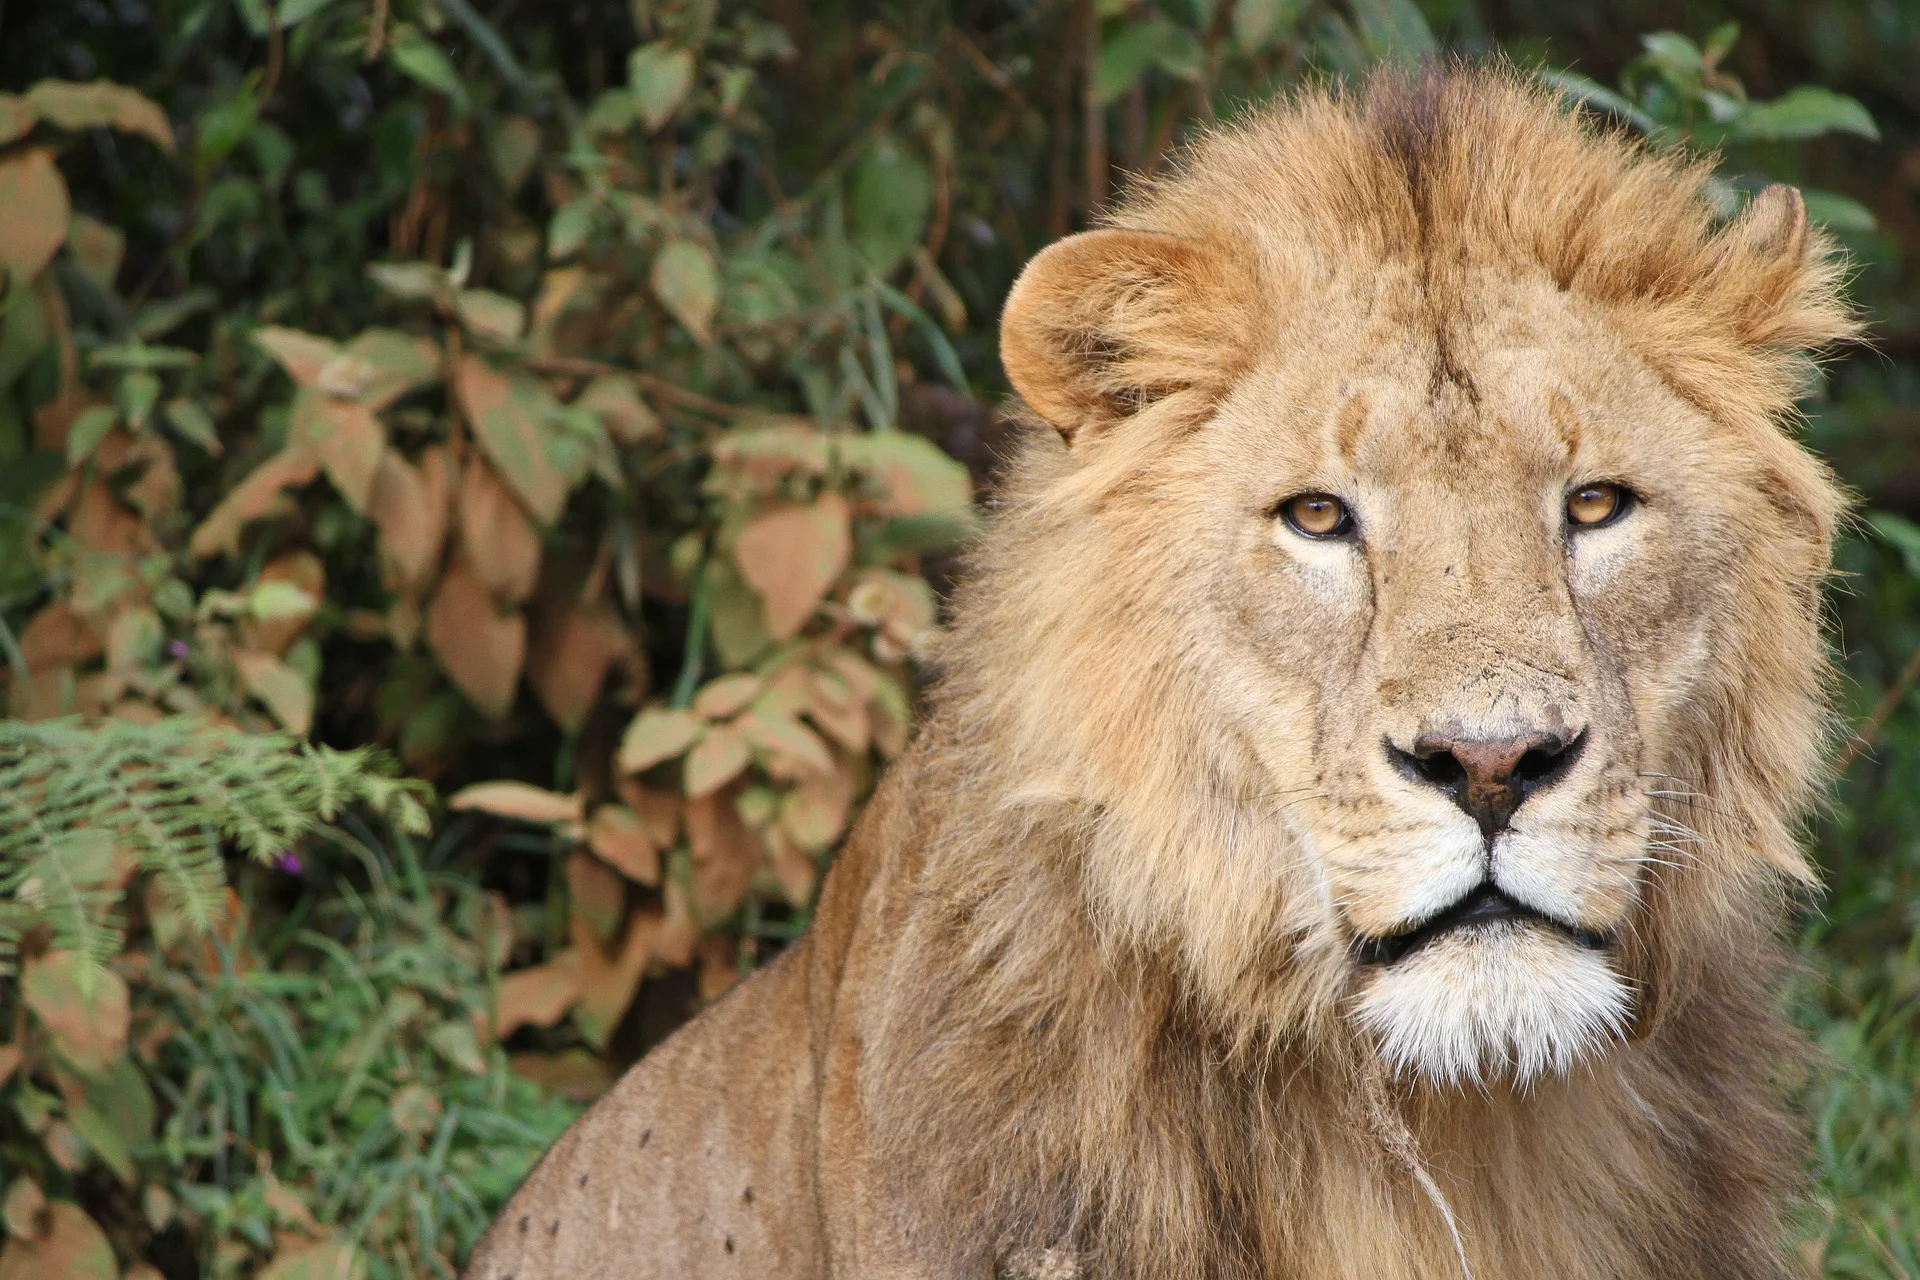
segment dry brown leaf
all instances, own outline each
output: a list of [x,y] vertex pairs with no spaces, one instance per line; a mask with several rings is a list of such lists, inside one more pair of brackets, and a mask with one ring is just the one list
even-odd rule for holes
[[72,131],[103,126],[146,136],[169,155],[176,150],[172,127],[163,109],[133,88],[102,79],[84,83],[47,79],[35,83],[25,95],[25,102],[45,121]]
[[283,1249],[257,1274],[257,1280],[363,1280],[367,1272],[366,1260],[358,1248],[348,1242],[336,1240],[325,1240],[309,1243],[299,1243],[288,1249]]
[[576,953],[568,950],[546,964],[505,974],[501,977],[493,1022],[493,1033],[496,1040],[504,1041],[523,1025],[549,1026],[559,1021],[579,998],[581,990],[580,964]]
[[756,518],[739,533],[732,552],[744,579],[763,599],[767,629],[776,641],[795,636],[846,567],[851,553],[849,510],[841,495],[828,493],[809,505],[782,508]]
[[304,387],[295,396],[288,439],[319,459],[333,485],[357,512],[367,513],[387,443],[385,427],[370,409],[353,401],[332,397],[319,390]]
[[509,1055],[509,1069],[516,1075],[576,1103],[588,1104],[600,1097],[613,1083],[612,1072],[597,1055],[581,1049],[571,1049],[552,1054],[527,1052]]
[[798,721],[763,703],[752,708],[736,722],[749,743],[759,752],[771,771],[794,776],[831,772],[834,768],[834,755],[821,738]]
[[664,850],[673,846],[678,839],[683,799],[677,791],[656,790],[645,786],[631,776],[620,776],[615,779],[615,787],[622,801],[638,815],[648,838],[656,848]]
[[694,914],[690,892],[677,878],[668,877],[663,887],[664,914],[658,936],[654,940],[654,956],[668,968],[683,968],[692,962],[693,952],[701,934],[700,925]]
[[707,725],[688,710],[660,707],[643,708],[625,732],[616,758],[618,767],[623,773],[637,773],[681,754],[704,734]]
[[854,797],[854,785],[851,776],[844,769],[836,768],[826,772],[813,774],[805,778],[782,799],[780,815],[781,828],[800,849],[816,853],[826,850],[838,839],[844,830]]
[[660,869],[659,848],[648,836],[647,825],[637,812],[625,805],[608,803],[597,806],[588,825],[588,843],[598,855],[628,878],[646,886],[658,885]]
[[190,543],[190,553],[197,558],[205,558],[220,552],[237,555],[239,534],[247,523],[270,515],[282,505],[284,488],[310,483],[319,472],[319,462],[304,449],[290,446],[260,465],[227,494],[193,533]]
[[301,388],[318,387],[321,373],[341,354],[338,345],[328,338],[281,326],[265,326],[255,331],[252,336],[257,344],[269,352]]
[[569,601],[539,609],[534,616],[532,641],[527,663],[527,677],[545,708],[560,727],[572,734],[580,731],[599,694],[609,669],[624,657],[632,656],[634,646],[615,614],[604,606]]
[[580,821],[583,815],[582,798],[578,793],[565,795],[517,781],[502,780],[472,784],[455,793],[446,803],[451,810],[476,811],[529,822],[549,824]]
[[739,729],[732,725],[714,725],[686,755],[683,774],[683,786],[689,798],[706,796],[737,777],[750,764],[751,756],[747,741]]
[[130,1023],[129,989],[116,971],[100,968],[83,956],[71,952],[50,951],[26,962],[19,986],[26,1006],[40,1019],[62,1059],[88,1075],[102,1075],[125,1053]]
[[541,544],[536,528],[492,467],[482,459],[470,459],[461,482],[456,507],[467,560],[491,595],[504,604],[521,604],[531,595],[540,568]]
[[23,1051],[18,1045],[4,1044],[0,1046],[0,1086],[4,1086],[23,1059]]
[[502,719],[511,709],[526,651],[526,621],[519,611],[503,614],[464,558],[457,556],[442,580],[426,616],[426,637],[449,677],[477,709],[491,718]]
[[590,853],[575,849],[567,858],[566,877],[574,913],[589,926],[594,936],[602,943],[610,942],[617,934],[625,913],[625,883],[620,874]]
[[34,615],[21,630],[17,641],[19,650],[29,672],[36,672],[59,666],[79,666],[101,656],[104,650],[102,640],[93,627],[75,611],[69,601],[56,598]]
[[52,151],[43,147],[31,147],[0,157],[0,265],[11,268],[20,282],[31,280],[46,267],[67,237],[71,210],[67,186],[54,163]]
[[79,1206],[65,1201],[53,1201],[45,1207],[45,1232],[35,1240],[11,1238],[0,1253],[0,1280],[116,1280],[120,1273],[112,1247],[102,1230]]
[[304,736],[310,731],[315,707],[315,692],[305,677],[272,653],[234,652],[232,660],[244,687],[265,706],[278,724],[294,734]]
[[444,451],[436,445],[423,452],[418,469],[390,448],[382,454],[367,511],[381,531],[380,550],[384,577],[390,587],[416,590],[427,585],[439,560],[448,523],[449,466]]
[[738,981],[738,944],[729,936],[717,933],[702,940],[697,951],[697,968],[696,983],[699,996],[703,1002],[710,1002],[722,995]]
[[723,790],[687,801],[685,817],[690,853],[690,885],[694,913],[700,921],[714,923],[728,916],[744,897],[761,862],[761,848],[757,836],[739,817],[730,792]]
[[593,1045],[603,1046],[631,1002],[649,963],[655,956],[657,943],[663,931],[663,918],[655,911],[638,911],[628,919],[626,935],[617,953],[610,955],[585,922],[577,916],[570,922],[575,954],[579,956],[582,976],[582,994],[575,1022]]
[[621,375],[605,375],[592,379],[573,402],[573,407],[586,410],[597,416],[611,438],[620,444],[631,446],[656,437],[660,431],[660,419],[640,396],[632,378]]
[[719,720],[733,716],[750,704],[762,691],[765,682],[759,677],[748,673],[737,673],[721,677],[703,687],[693,699],[692,708],[698,714],[711,720]]
[[788,901],[796,906],[804,906],[810,902],[818,880],[819,869],[812,856],[795,844],[777,825],[761,832],[768,862]]

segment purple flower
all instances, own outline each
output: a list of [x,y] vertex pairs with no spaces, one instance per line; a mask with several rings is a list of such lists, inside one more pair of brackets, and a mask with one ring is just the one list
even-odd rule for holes
[[168,642],[166,649],[169,656],[177,660],[185,660],[189,654],[189,648],[186,642],[182,640],[176,639]]
[[301,874],[303,867],[300,859],[295,852],[290,849],[283,849],[274,857],[274,866],[283,873],[290,875],[297,875]]

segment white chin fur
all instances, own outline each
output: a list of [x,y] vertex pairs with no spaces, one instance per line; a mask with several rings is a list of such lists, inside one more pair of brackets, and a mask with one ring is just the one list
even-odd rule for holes
[[1437,939],[1376,974],[1359,999],[1356,1015],[1375,1038],[1382,1056],[1399,1072],[1419,1075],[1436,1085],[1464,1085],[1506,1080],[1523,1084],[1547,1072],[1563,1073],[1624,1031],[1630,1007],[1630,988],[1601,951],[1589,950],[1530,923],[1498,922],[1467,927]]

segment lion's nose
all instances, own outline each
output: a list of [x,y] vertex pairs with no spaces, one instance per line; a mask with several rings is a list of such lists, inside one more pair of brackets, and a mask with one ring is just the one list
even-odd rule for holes
[[1488,838],[1507,827],[1515,811],[1531,794],[1559,779],[1569,770],[1585,741],[1585,732],[1571,736],[1544,731],[1499,738],[1476,738],[1451,733],[1426,733],[1416,739],[1411,752],[1388,746],[1403,773],[1440,789],[1475,820]]

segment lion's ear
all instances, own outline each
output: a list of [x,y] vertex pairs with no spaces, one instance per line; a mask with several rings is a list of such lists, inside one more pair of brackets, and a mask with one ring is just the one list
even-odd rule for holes
[[1174,393],[1219,394],[1239,371],[1254,327],[1249,313],[1256,297],[1247,269],[1228,251],[1159,233],[1112,229],[1081,233],[1053,244],[1028,263],[1009,295],[1001,322],[1001,359],[1014,389],[1071,444]]
[[1809,351],[1855,333],[1858,327],[1838,292],[1840,269],[1831,241],[1810,227],[1804,200],[1797,188],[1774,183],[1756,195],[1745,210],[1718,234],[1718,284],[1735,298],[1733,319],[1739,339],[1754,346],[1792,352]]

